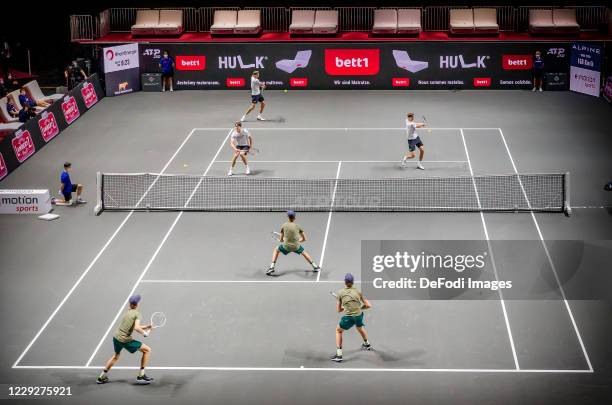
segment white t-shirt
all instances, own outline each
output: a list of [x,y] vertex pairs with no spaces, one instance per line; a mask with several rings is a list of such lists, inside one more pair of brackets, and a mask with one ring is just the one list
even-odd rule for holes
[[415,120],[414,122],[413,120],[412,122],[407,119],[406,120],[406,131],[407,137],[409,140],[413,140],[417,138],[418,136],[416,129],[417,129]]
[[235,129],[232,131],[231,138],[234,144],[238,146],[248,146],[249,144],[248,139],[249,135],[249,131],[247,129],[243,128],[239,134]]
[[251,79],[251,94],[254,95],[259,95],[261,94],[261,90],[260,86],[261,84],[260,80],[252,76]]

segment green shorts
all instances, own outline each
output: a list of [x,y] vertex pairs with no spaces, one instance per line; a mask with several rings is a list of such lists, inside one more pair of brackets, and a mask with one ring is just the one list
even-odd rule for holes
[[297,249],[293,250],[291,250],[284,245],[285,244],[281,244],[278,246],[278,250],[285,255],[289,254],[289,253],[293,252],[297,254],[302,254],[304,251],[304,249],[302,245],[299,245]]
[[142,345],[142,343],[141,342],[136,340],[132,340],[128,342],[121,342],[114,337],[113,338],[113,342],[115,353],[118,354],[124,349],[131,353],[134,353],[139,350]]
[[363,321],[364,313],[362,312],[361,314],[354,316],[346,316],[346,315],[342,317],[339,323],[340,328],[344,330],[348,330],[354,326],[358,327],[362,327],[366,325],[364,323]]

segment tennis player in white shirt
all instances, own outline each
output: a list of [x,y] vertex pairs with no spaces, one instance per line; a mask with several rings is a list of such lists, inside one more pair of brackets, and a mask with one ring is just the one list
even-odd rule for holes
[[242,128],[242,124],[239,120],[235,125],[230,136],[230,146],[233,151],[233,156],[231,162],[231,166],[228,173],[228,176],[232,176],[237,159],[240,157],[245,166],[245,174],[248,175],[251,173],[248,163],[247,156],[249,149],[252,147],[253,141],[249,131],[245,128]]
[[416,155],[416,148],[420,149],[419,150],[419,156],[417,162],[417,168],[423,170],[424,170],[422,163],[424,156],[424,145],[416,131],[417,128],[421,128],[425,127],[426,123],[418,123],[414,121],[414,113],[407,113],[406,126],[406,131],[409,149],[409,150],[406,154],[402,160],[402,167],[405,167],[408,159],[413,159]]
[[261,104],[260,105],[260,111],[257,116],[257,120],[261,121],[265,121],[262,115],[266,104],[265,103],[264,98],[261,92],[267,86],[259,80],[259,71],[253,71],[251,78],[251,105],[245,113],[241,118],[240,121],[245,121],[248,114],[255,109],[257,103]]

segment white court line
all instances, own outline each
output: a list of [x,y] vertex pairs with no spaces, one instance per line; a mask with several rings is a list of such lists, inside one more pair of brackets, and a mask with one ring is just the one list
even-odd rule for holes
[[[548,261],[550,265],[565,305],[567,311],[576,334],[585,359],[587,363],[589,370],[593,371],[592,364],[583,341],[572,311],[567,299],[552,259],[535,215],[532,210],[530,213]],[[501,128],[497,128],[500,134],[514,171],[517,176],[521,189],[529,208],[531,208],[530,202],[525,190],[521,179],[503,132]]]
[[[459,368],[346,368],[341,366],[337,367],[236,367],[191,366],[147,366],[147,370],[172,371],[234,371],[243,372],[258,371],[281,372],[296,371],[305,372],[309,371],[338,373],[339,372],[390,372],[413,373],[473,373],[526,374],[532,373],[553,374],[586,374],[593,373],[593,370],[579,369],[513,369]],[[43,370],[99,370],[104,366],[17,366],[16,369]],[[133,366],[114,366],[112,370],[137,370],[141,367]]]
[[328,217],[326,227],[320,259],[319,265],[320,269],[317,275],[316,281],[319,282],[321,273],[323,270],[324,259],[329,231],[332,217],[333,213],[333,208],[337,189],[338,181],[340,174],[341,169],[342,161],[339,161],[338,164],[334,187],[332,197],[329,214]]
[[[251,127],[250,129],[254,131],[264,130],[277,131],[305,130],[320,131],[337,131],[341,130],[348,131],[377,131],[400,130],[405,131],[405,127],[379,127],[375,128],[359,127]],[[498,130],[498,128],[493,128],[481,127],[477,128],[443,127],[426,127],[427,129],[438,130],[459,131],[460,129],[469,130]],[[222,130],[227,130],[227,128],[205,127],[195,129],[203,131]]]
[[[123,228],[124,226],[134,213],[134,211],[130,211],[126,216],[103,246],[98,252],[58,305],[51,314],[15,362],[12,367],[15,368],[31,348],[38,339],[73,293],[90,271],[111,243]],[[183,147],[197,130],[198,129],[193,128],[179,146],[174,153],[160,171],[160,175],[164,173]],[[143,195],[141,199],[145,196],[159,177],[155,180]]]
[[[252,159],[258,163],[322,163],[338,163],[338,160],[262,160]],[[401,160],[398,159],[394,160],[342,160],[342,163],[394,163],[399,164]],[[468,163],[464,160],[440,160],[434,161],[426,160],[427,164],[434,163],[438,163],[442,164],[447,163]],[[231,160],[218,160],[214,163],[231,163]]]
[[[499,281],[499,278],[493,251],[491,245],[489,236],[485,220],[478,191],[474,177],[474,174],[469,155],[469,153],[463,130],[462,128],[460,132],[466,155],[468,162],[470,174],[472,178],[472,181],[477,200],[478,206],[480,210],[480,216],[486,239],[489,253],[491,257],[491,261],[493,268],[496,280]],[[509,320],[502,292],[498,290],[501,305],[509,339],[516,370],[520,370],[520,368],[517,356],[514,342]]]
[[[85,366],[90,366],[95,356],[112,328],[117,321],[129,299],[134,293],[137,288],[164,245],[176,225],[182,216],[184,211],[179,212],[174,221],[164,236],[162,240],[146,265],[130,292],[126,297],[113,320],[100,340],[94,351],[88,360]],[[213,165],[214,161],[218,156],[225,145],[232,131],[230,130],[218,149],[216,153],[203,174],[202,177],[186,202],[185,207],[188,205],[199,186]]]
[[[344,280],[324,280],[320,281],[316,280],[278,280],[274,279],[266,280],[213,280],[191,279],[143,279],[140,283],[177,284],[206,284],[208,283],[213,284],[217,283],[221,284],[238,283],[248,284],[253,283],[268,283],[272,284],[281,283],[291,283],[316,284],[317,282],[324,283],[333,283],[344,284]],[[355,281],[355,284],[359,284],[361,281]]]

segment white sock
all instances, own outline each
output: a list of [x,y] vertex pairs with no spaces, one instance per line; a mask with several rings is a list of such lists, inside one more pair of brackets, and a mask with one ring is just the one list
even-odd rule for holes
[[335,353],[339,356],[342,356],[342,350],[341,348],[337,348],[337,353]]

